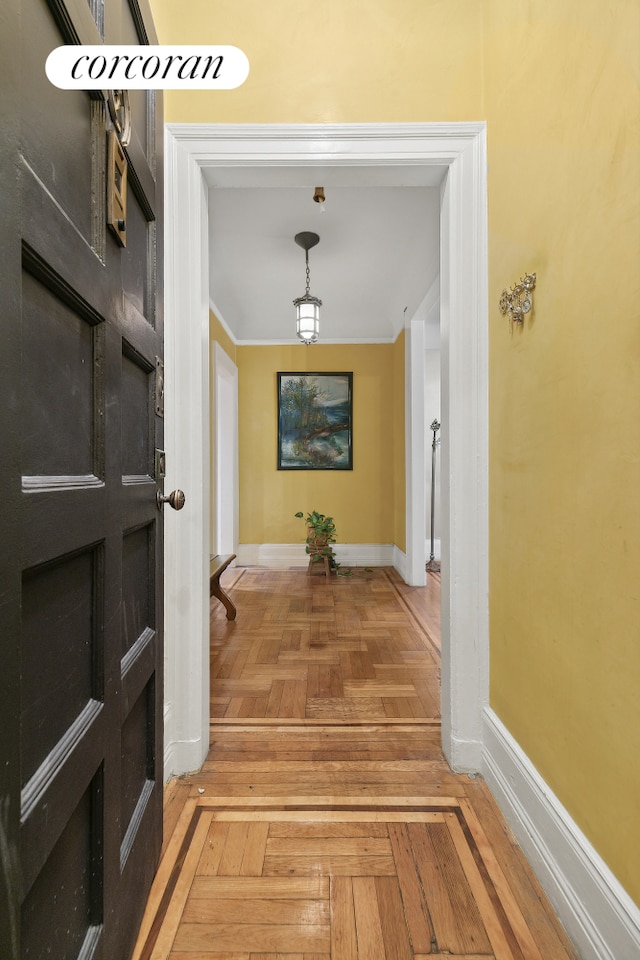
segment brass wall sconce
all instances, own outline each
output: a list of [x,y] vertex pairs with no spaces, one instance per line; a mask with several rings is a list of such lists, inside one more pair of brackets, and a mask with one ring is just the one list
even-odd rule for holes
[[508,315],[511,321],[522,324],[525,316],[533,307],[533,291],[536,285],[536,273],[526,275],[519,282],[512,286],[511,291],[503,290],[499,304],[502,315]]

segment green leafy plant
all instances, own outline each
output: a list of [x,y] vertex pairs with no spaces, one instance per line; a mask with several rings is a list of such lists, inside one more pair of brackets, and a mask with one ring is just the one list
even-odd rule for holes
[[328,517],[314,510],[306,515],[301,510],[294,515],[304,520],[307,529],[306,552],[314,556],[314,560],[326,556],[333,558],[335,554],[331,545],[336,542],[336,528],[332,517]]
[[306,553],[310,555],[314,563],[321,561],[325,557],[329,558],[330,567],[340,576],[351,576],[351,569],[342,570],[332,546],[336,541],[336,530],[333,518],[320,513],[314,510],[306,514],[299,510],[294,516],[304,520],[307,529],[306,548]]

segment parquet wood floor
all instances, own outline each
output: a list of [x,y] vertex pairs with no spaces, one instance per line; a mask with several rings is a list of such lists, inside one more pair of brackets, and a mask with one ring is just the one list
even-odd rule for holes
[[221,604],[211,602],[211,750],[199,773],[173,780],[166,788],[164,852],[133,960],[452,960],[576,960],[576,956],[482,780],[451,773],[440,748],[439,697],[439,577],[430,576],[427,588],[407,588],[392,569],[355,570],[350,578],[307,577],[305,568],[285,571],[238,569],[226,571],[224,582],[238,609],[237,620],[228,622]]

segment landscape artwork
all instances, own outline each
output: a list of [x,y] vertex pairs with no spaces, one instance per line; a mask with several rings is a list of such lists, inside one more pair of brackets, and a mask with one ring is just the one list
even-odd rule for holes
[[278,383],[278,469],[311,470],[352,470],[352,373],[282,373],[277,373]]

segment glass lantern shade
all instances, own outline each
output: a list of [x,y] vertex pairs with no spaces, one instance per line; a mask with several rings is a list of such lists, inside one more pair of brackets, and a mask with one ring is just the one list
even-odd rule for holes
[[319,309],[323,302],[314,296],[306,295],[293,301],[296,308],[296,332],[298,339],[307,344],[315,343],[319,338]]

